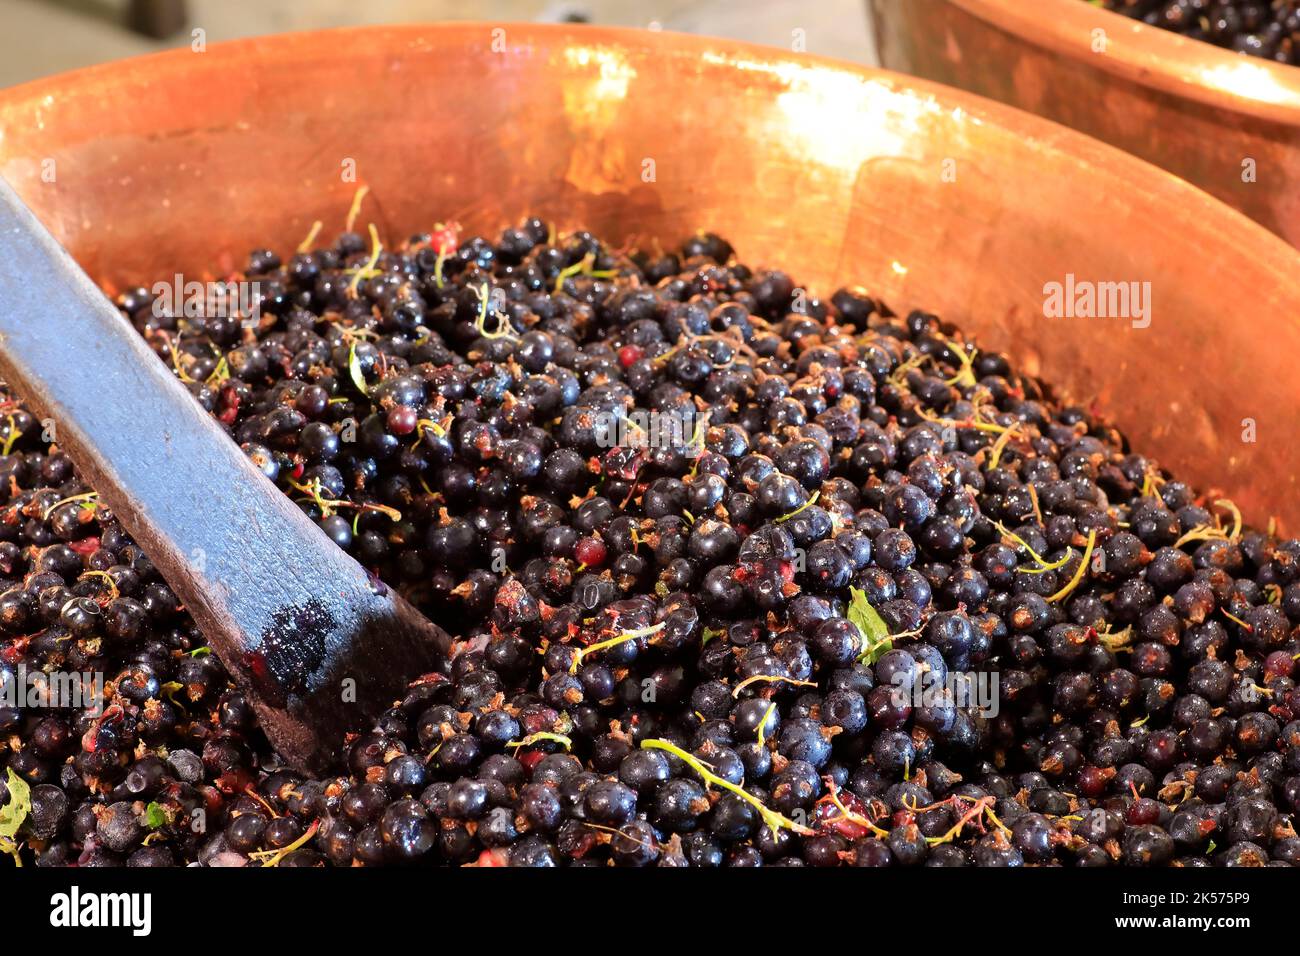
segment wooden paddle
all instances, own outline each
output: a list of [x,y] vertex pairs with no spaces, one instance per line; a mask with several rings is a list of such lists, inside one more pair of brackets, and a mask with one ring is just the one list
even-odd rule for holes
[[362,728],[392,703],[410,678],[433,669],[450,648],[451,639],[327,538],[305,514],[260,473],[4,181],[0,179],[0,375],[38,413],[54,423],[58,443],[161,572],[257,710],[264,730],[282,756],[299,768],[322,768],[337,757],[345,731]]

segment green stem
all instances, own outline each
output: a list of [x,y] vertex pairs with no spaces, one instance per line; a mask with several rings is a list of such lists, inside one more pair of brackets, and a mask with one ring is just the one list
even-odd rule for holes
[[768,808],[760,801],[741,787],[714,774],[704,762],[667,741],[662,739],[643,740],[640,746],[644,749],[655,749],[667,752],[677,757],[689,766],[709,785],[724,789],[738,796],[753,807],[774,834],[780,829],[784,828],[800,834],[811,835],[814,831],[798,824],[781,814]]
[[570,674],[576,674],[583,659],[593,653],[626,643],[633,640],[660,632],[666,627],[666,621],[655,625],[624,632],[613,638],[595,643],[579,649],[575,654],[570,669]]

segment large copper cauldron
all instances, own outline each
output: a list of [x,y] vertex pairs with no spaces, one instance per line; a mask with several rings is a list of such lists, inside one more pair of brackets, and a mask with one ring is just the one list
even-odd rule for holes
[[[1256,521],[1275,513],[1298,528],[1295,361],[1300,352],[1300,255],[1265,230],[1167,173],[1059,126],[953,90],[851,65],[730,42],[669,34],[559,26],[461,24],[338,31],[258,39],[95,67],[0,93],[0,170],[95,278],[111,287],[237,268],[250,246],[267,244],[291,252],[319,217],[330,236],[341,224],[359,183],[371,187],[360,213],[391,243],[443,219],[493,231],[531,212],[626,240],[673,242],[704,226],[728,235],[749,262],[784,266],[817,293],[860,282],[901,310],[927,306],[1054,380],[1073,400],[1096,403],[1142,447],[1204,488],[1222,488]],[[1082,282],[1150,282],[1152,309],[1149,328],[1123,318],[1046,318],[1043,287],[1071,276]]]
[[871,0],[882,65],[988,96],[1070,126],[1166,168],[1237,208],[1300,247],[1300,68],[1248,57],[1142,23],[1078,0]]

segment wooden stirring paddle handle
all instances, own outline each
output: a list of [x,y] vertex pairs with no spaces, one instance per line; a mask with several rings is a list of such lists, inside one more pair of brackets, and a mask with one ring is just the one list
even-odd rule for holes
[[391,704],[409,679],[433,668],[450,647],[450,638],[338,548],[248,460],[4,181],[0,179],[0,375],[30,406],[55,424],[58,443],[173,588],[260,715],[262,727],[283,756],[299,768],[321,768],[337,757],[345,731],[360,728]]

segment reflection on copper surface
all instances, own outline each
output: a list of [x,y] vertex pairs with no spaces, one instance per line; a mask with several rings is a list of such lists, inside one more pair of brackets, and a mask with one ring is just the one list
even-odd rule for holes
[[761,72],[776,80],[781,90],[775,96],[784,135],[793,137],[803,152],[815,152],[821,161],[846,169],[855,165],[864,157],[903,156],[922,131],[924,118],[941,112],[942,107],[934,100],[914,95],[897,96],[889,86],[839,69],[825,69],[805,62],[739,59],[726,63],[726,58],[706,51],[705,60],[746,72]]
[[[566,90],[566,106],[571,114],[585,112],[601,112],[616,108],[626,96],[629,83],[636,75],[636,71],[619,51],[605,48],[583,47],[575,47],[564,50],[564,62],[579,76],[594,64],[597,74],[588,85],[574,84],[572,90]],[[570,100],[569,93],[574,94]]]
[[1300,91],[1279,81],[1275,71],[1260,63],[1242,56],[1239,62],[1209,64],[1196,70],[1198,81],[1208,87],[1220,90],[1233,95],[1300,109]]
[[849,171],[866,156],[904,156],[920,128],[920,117],[933,106],[921,100],[864,95],[860,78],[833,74],[818,74],[814,82],[777,94],[776,101],[783,124],[783,132],[794,140],[792,145],[799,153],[814,153],[825,163]]
[[565,115],[580,145],[572,154],[565,180],[577,187],[598,190],[617,189],[622,169],[630,161],[617,140],[609,142],[605,134],[615,121],[627,95],[629,84],[636,76],[636,70],[618,50],[604,47],[574,46],[563,50],[563,69],[575,79],[562,90]]

